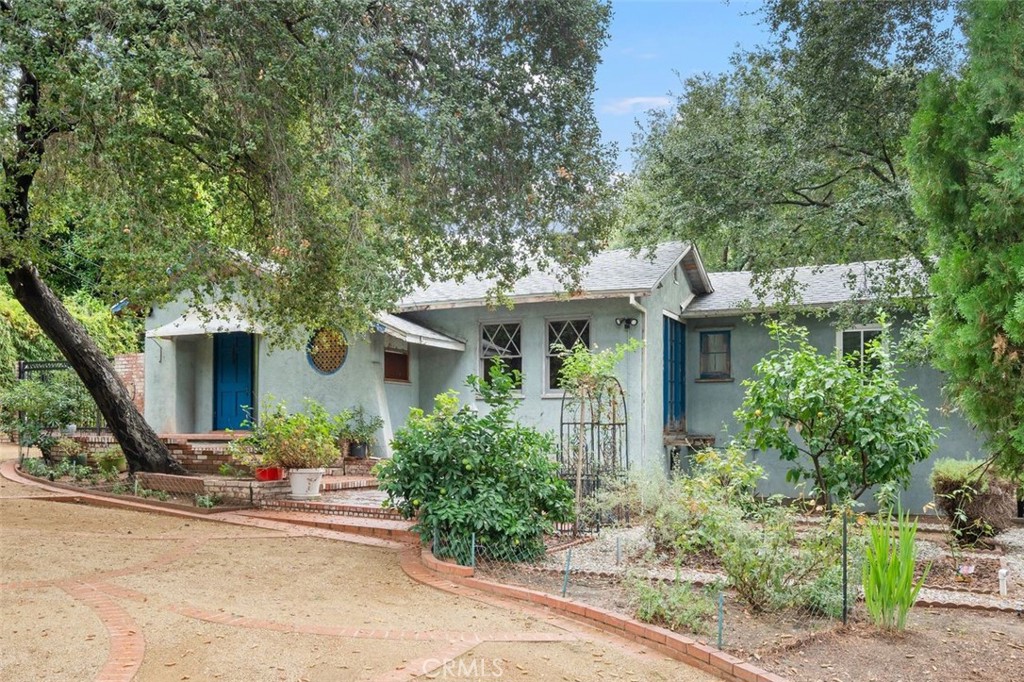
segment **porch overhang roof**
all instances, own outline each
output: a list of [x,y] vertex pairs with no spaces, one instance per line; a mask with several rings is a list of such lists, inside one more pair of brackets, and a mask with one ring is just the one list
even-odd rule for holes
[[406,342],[420,345],[458,351],[465,351],[466,346],[465,342],[433,330],[401,317],[388,313],[378,314],[378,321],[383,333]]
[[195,336],[223,333],[241,332],[261,334],[264,330],[260,326],[246,319],[240,313],[238,308],[206,308],[201,311],[190,310],[174,320],[157,328],[146,332],[146,338],[169,338]]

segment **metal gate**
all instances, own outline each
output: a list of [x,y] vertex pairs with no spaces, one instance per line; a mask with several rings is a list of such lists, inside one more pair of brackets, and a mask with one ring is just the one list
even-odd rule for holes
[[609,378],[584,393],[567,390],[562,398],[559,455],[560,475],[574,491],[576,499],[576,520],[571,530],[575,534],[599,531],[602,524],[610,520],[586,508],[586,501],[594,498],[602,483],[624,474],[628,469],[628,422],[624,392],[618,380]]

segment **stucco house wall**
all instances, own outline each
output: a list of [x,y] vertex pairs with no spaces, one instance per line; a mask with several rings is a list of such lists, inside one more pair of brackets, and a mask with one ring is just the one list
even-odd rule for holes
[[[753,378],[753,366],[766,354],[775,347],[760,317],[752,321],[739,317],[709,317],[702,319],[689,319],[687,327],[688,346],[698,351],[700,331],[731,330],[732,380],[699,380],[699,352],[688,353],[687,362],[690,389],[687,402],[688,424],[692,432],[716,435],[716,444],[724,446],[741,431],[732,413],[742,404],[745,392],[742,381]],[[900,379],[905,386],[916,386],[916,392],[927,409],[929,422],[941,432],[933,457],[914,465],[911,487],[901,496],[904,507],[918,514],[933,498],[927,479],[935,459],[945,457],[960,458],[983,456],[983,439],[961,416],[945,409],[941,391],[942,374],[927,365],[904,367]],[[796,489],[784,479],[790,463],[781,461],[776,451],[764,452],[754,451],[751,456],[764,467],[768,475],[761,487],[763,493],[792,496]],[[808,329],[810,343],[822,353],[835,353],[837,346],[835,322],[826,318],[802,316],[797,318],[796,323]],[[871,490],[860,498],[869,508],[873,508]],[[899,339],[898,324],[893,333]]]

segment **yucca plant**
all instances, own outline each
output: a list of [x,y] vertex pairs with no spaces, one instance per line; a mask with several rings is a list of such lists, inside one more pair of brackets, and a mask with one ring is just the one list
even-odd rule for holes
[[879,514],[868,526],[868,537],[863,572],[863,586],[866,606],[873,623],[882,629],[900,631],[905,631],[907,616],[917,597],[930,569],[929,563],[918,582],[914,581],[915,564],[917,551],[915,541],[917,530],[917,521],[911,522],[908,514],[904,515],[899,507],[897,513],[895,538],[892,533],[891,513]]

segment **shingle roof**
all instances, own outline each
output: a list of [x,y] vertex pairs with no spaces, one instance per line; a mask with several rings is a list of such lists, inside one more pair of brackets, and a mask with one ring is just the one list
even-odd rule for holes
[[[596,254],[584,271],[580,284],[580,295],[573,298],[601,298],[650,293],[673,266],[689,253],[695,253],[688,242],[665,242],[655,247],[651,258],[645,249],[635,256],[627,249],[608,250]],[[448,281],[432,283],[404,298],[398,305],[399,312],[438,307],[467,307],[484,305],[495,282],[491,279],[470,278],[462,282]],[[507,294],[513,302],[556,299],[566,293],[555,273],[533,272],[515,283]]]
[[[787,268],[776,271],[775,276],[785,279],[792,278],[800,295],[797,304],[805,306],[826,306],[851,301],[870,300],[876,297],[878,281],[887,273],[899,272],[907,281],[925,276],[918,263],[907,260],[884,260],[841,264]],[[714,286],[714,292],[696,297],[682,313],[682,317],[701,317],[710,314],[745,312],[751,309],[770,309],[786,302],[777,291],[771,290],[762,298],[752,285],[753,272],[715,272],[707,274]]]

